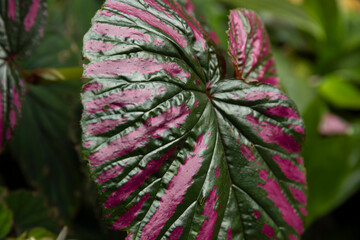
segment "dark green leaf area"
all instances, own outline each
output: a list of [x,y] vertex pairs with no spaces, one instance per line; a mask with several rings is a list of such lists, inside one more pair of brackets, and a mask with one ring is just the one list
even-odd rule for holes
[[19,232],[23,232],[31,229],[35,227],[42,227],[54,231],[58,231],[58,225],[50,218],[48,210],[46,207],[44,199],[40,196],[36,196],[31,193],[26,191],[21,190],[19,191],[13,192],[8,195],[5,200],[9,208],[13,213],[14,221],[16,228]]
[[50,205],[56,205],[59,209],[60,216],[64,221],[69,221],[74,214],[77,208],[77,203],[80,190],[80,178],[81,174],[79,157],[75,149],[75,145],[70,138],[70,131],[78,127],[72,120],[75,108],[75,104],[78,100],[78,93],[80,89],[81,82],[77,80],[43,85],[41,86],[31,86],[28,91],[25,98],[21,117],[15,133],[14,137],[10,143],[12,155],[18,160],[24,175],[29,184],[44,193]]
[[0,205],[0,237],[1,239],[5,237],[10,231],[12,226],[13,220],[13,215],[11,211],[9,209],[6,204],[1,202]]
[[0,5],[0,51],[5,52],[8,57],[13,56],[20,56],[24,57],[29,55],[34,46],[38,45],[40,39],[43,35],[46,22],[46,0],[31,0],[27,1],[23,0],[3,0]]
[[13,135],[17,120],[21,113],[21,101],[23,97],[24,89],[23,91],[22,79],[19,72],[13,64],[7,64],[4,60],[0,59],[0,149],[2,149],[8,139],[9,140]]

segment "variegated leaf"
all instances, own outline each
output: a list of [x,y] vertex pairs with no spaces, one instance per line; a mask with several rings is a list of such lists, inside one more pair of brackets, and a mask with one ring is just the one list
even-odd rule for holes
[[234,79],[219,80],[221,70],[213,47],[205,34],[181,6],[171,0],[107,0],[93,19],[92,27],[84,39],[84,57],[90,61],[85,66],[84,77],[87,81],[83,88],[82,99],[84,110],[82,119],[83,137],[83,155],[88,160],[92,177],[98,185],[106,222],[115,230],[127,229],[129,233],[127,239],[251,239],[298,239],[304,229],[303,219],[306,214],[306,190],[304,169],[300,154],[304,133],[303,123],[293,103],[277,87]]
[[275,63],[272,54],[270,42],[264,26],[260,18],[254,12],[247,10],[241,9],[239,10],[234,10],[230,11],[229,20],[230,27],[228,32],[229,40],[228,39],[229,46],[228,50],[234,65],[236,77],[241,78],[248,82],[256,81],[277,86],[279,83],[276,73]]
[[0,4],[0,149],[2,148],[6,140],[10,139],[13,133],[16,123],[21,111],[21,101],[23,93],[23,80],[14,59],[28,56],[30,52],[38,43],[43,34],[43,30],[46,20],[46,0],[3,0]]

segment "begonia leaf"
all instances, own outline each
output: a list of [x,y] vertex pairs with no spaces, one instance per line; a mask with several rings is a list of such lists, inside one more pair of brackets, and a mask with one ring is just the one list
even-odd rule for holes
[[[115,230],[127,230],[129,239],[298,239],[304,230],[303,220],[306,214],[306,188],[305,171],[300,154],[305,132],[303,123],[293,102],[277,88],[257,79],[259,75],[248,74],[246,79],[221,79],[221,67],[212,42],[193,17],[178,3],[170,0],[107,0],[93,19],[92,27],[84,38],[84,56],[89,62],[85,65],[84,76],[86,83],[83,87],[82,100],[84,109],[82,118],[83,140],[83,155],[88,161],[91,174],[98,186],[106,222]],[[266,65],[270,55],[256,59],[260,65]],[[262,25],[258,17],[250,11],[256,21],[250,23]],[[230,20],[230,32],[237,30]],[[266,37],[264,27],[257,28]]]
[[0,4],[0,148],[2,148],[5,142],[10,139],[13,134],[16,123],[21,111],[21,100],[24,92],[23,87],[23,77],[14,59],[27,57],[32,49],[37,45],[44,32],[44,27],[46,20],[46,0],[3,0]]

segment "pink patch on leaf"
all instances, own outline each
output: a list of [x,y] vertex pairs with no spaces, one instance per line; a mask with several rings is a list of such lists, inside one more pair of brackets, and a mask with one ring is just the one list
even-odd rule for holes
[[127,122],[128,118],[121,118],[119,119],[110,119],[104,120],[91,124],[90,123],[87,127],[86,133],[89,134],[97,135],[98,134],[102,134],[107,132],[113,129],[119,125],[119,124]]
[[21,111],[21,107],[22,103],[21,102],[20,95],[16,87],[14,86],[13,85],[12,94],[12,102],[13,106],[15,106],[19,113]]
[[294,125],[296,126],[293,126],[295,132],[296,131],[297,133],[304,134],[305,134],[305,130],[302,126],[298,125]]
[[296,236],[292,235],[289,235],[289,240],[299,240]]
[[259,211],[258,210],[254,210],[253,213],[256,219],[260,219],[261,215]]
[[305,208],[304,207],[300,207],[300,213],[301,211],[302,215],[307,216],[308,214]]
[[185,48],[187,45],[185,37],[183,36],[177,31],[164,22],[156,16],[147,11],[139,9],[132,7],[127,4],[126,4],[111,0],[107,1],[106,6],[107,7],[118,10],[120,12],[127,14],[127,15],[136,17],[147,23],[152,26],[158,28],[168,35],[178,43],[181,47]]
[[299,119],[299,117],[297,113],[294,109],[287,107],[281,106],[278,106],[274,107],[267,109],[266,113],[272,115],[274,115],[286,118],[293,119]]
[[177,227],[171,232],[171,236],[170,234],[169,240],[175,240],[179,239],[182,234],[183,230],[183,227]]
[[289,188],[294,198],[300,203],[304,205],[307,205],[307,199],[305,193],[301,190],[298,189],[291,186],[289,186]]
[[305,173],[304,173],[296,166],[295,166],[293,162],[287,159],[283,159],[279,156],[274,154],[273,159],[279,166],[282,171],[285,175],[285,176],[291,180],[301,183],[306,183],[306,180]]
[[197,140],[195,144],[194,149],[192,153],[187,155],[184,162],[178,169],[177,175],[172,178],[165,193],[161,198],[157,210],[144,227],[142,231],[142,235],[141,239],[156,239],[160,233],[167,221],[175,212],[178,205],[182,203],[185,194],[189,186],[193,185],[193,176],[199,171],[201,166],[204,159],[201,155],[202,152],[208,148],[208,145],[204,143],[204,134],[202,134]]
[[115,14],[107,10],[101,10],[97,12],[101,15],[104,15],[110,17],[114,15],[115,15]]
[[165,44],[162,40],[158,39],[155,39],[153,43],[158,46],[164,46]]
[[40,0],[33,0],[31,5],[29,9],[29,11],[24,20],[25,29],[26,31],[30,31],[32,27],[35,23],[36,18],[38,13],[38,11],[40,7]]
[[247,121],[248,122],[253,125],[258,125],[260,123],[259,120],[258,120],[251,114],[247,115],[245,117]]
[[13,108],[11,111],[10,109],[9,117],[10,125],[11,129],[14,129],[16,125],[17,118],[16,117],[16,112]]
[[281,128],[280,127],[264,121],[260,122],[251,114],[245,116],[246,120],[251,124],[256,131],[259,129],[260,131],[258,134],[262,139],[264,142],[269,143],[275,143],[277,144],[286,150],[292,153],[299,153],[301,149],[301,145],[296,142],[295,139],[283,132]]
[[139,147],[144,147],[152,139],[161,137],[163,133],[171,128],[176,127],[180,127],[181,124],[185,123],[186,118],[192,112],[184,104],[177,107],[168,108],[167,111],[157,116],[148,118],[145,123],[136,129],[123,136],[122,137],[111,142],[109,144],[93,154],[89,156],[89,161],[91,165],[100,165],[107,161],[124,155],[134,150]]
[[205,50],[205,42],[206,44],[205,35],[204,37],[205,32],[199,24],[190,16],[182,10],[182,9],[177,2],[174,2],[174,5],[166,0],[163,0],[165,4],[166,4],[176,12],[182,19],[186,21],[187,24],[191,29],[194,35],[196,42],[200,42],[202,45],[202,49]]
[[106,170],[97,177],[97,180],[98,184],[103,184],[101,183],[106,182],[120,175],[124,168],[120,165],[113,165],[115,166],[111,166],[111,168],[107,170]]
[[255,161],[256,161],[256,159],[249,147],[245,145],[241,145],[240,148],[241,148],[241,152],[244,156],[247,159],[252,162]]
[[302,158],[300,157],[296,157],[297,163],[300,164],[304,164],[304,162]]
[[227,229],[227,233],[226,240],[232,240],[232,229],[230,227]]
[[91,82],[93,83],[88,83],[84,85],[83,89],[85,90],[83,91],[92,91],[101,90],[102,88],[102,84],[97,82]]
[[150,6],[160,12],[163,13],[171,19],[175,18],[170,14],[171,13],[166,12],[165,8],[164,8],[161,6],[154,0],[144,0],[144,2],[146,2]]
[[86,142],[85,142],[83,146],[86,148],[91,147],[91,146],[93,143],[91,140]]
[[187,12],[191,14],[194,13],[195,9],[195,7],[191,0],[186,0],[185,4],[185,8]]
[[130,39],[132,40],[150,42],[151,40],[150,35],[144,33],[136,29],[125,27],[109,25],[110,24],[105,24],[95,23],[92,29],[93,31],[102,35],[107,35],[114,36],[125,39]]
[[215,42],[213,43],[220,44],[220,40],[216,32],[214,31],[210,31],[209,33],[209,37]]
[[96,98],[91,101],[85,103],[85,108],[87,113],[96,113],[111,110],[119,109],[125,107],[132,106],[146,102],[154,97],[154,93],[153,89],[144,89],[138,88],[140,89],[128,89],[102,97],[103,98]]
[[217,178],[220,176],[220,167],[218,166],[215,170],[215,174]]
[[285,195],[284,195],[278,182],[275,182],[272,178],[268,177],[268,172],[267,174],[266,170],[261,170],[260,173],[260,178],[261,178],[265,181],[264,185],[259,184],[258,187],[260,187],[264,189],[267,193],[267,197],[272,200],[274,204],[280,211],[285,222],[293,228],[298,234],[302,234],[304,230],[303,222],[302,221],[300,217],[296,214],[295,210],[288,201]]
[[173,77],[177,77],[183,81],[190,77],[190,73],[186,72],[177,64],[173,62],[169,62],[161,63],[154,59],[129,58],[131,59],[120,59],[112,61],[107,61],[90,64],[86,66],[86,76],[95,76],[99,75],[110,76],[126,75],[130,76],[136,73],[142,74],[152,74],[157,72],[164,71]]
[[126,227],[130,225],[134,220],[135,218],[139,213],[139,212],[142,208],[144,203],[150,196],[150,194],[148,193],[141,198],[139,202],[135,204],[131,207],[129,209],[126,213],[121,216],[113,223],[112,228],[115,230],[121,230]]
[[130,233],[127,235],[125,240],[132,240],[133,238],[133,233]]
[[277,99],[287,100],[288,98],[284,95],[280,93],[276,92],[257,91],[256,91],[245,94],[247,95],[243,99],[243,100],[248,101],[255,101],[264,99],[273,100],[279,100]]
[[301,145],[297,143],[295,139],[283,132],[281,128],[280,127],[270,123],[263,121],[264,122],[260,122],[251,114],[250,114],[246,116],[247,121],[251,124],[256,128],[260,130],[258,134],[258,136],[260,136],[264,142],[269,143],[275,143],[277,144],[286,150],[291,153],[299,153],[301,150]]
[[199,235],[196,238],[196,240],[211,239],[213,235],[214,231],[214,227],[216,223],[217,219],[217,211],[215,208],[215,201],[218,200],[219,196],[216,192],[216,186],[214,186],[208,198],[205,203],[203,212],[202,213],[203,216],[207,217],[203,223],[202,224]]
[[274,237],[275,236],[273,228],[271,227],[266,224],[265,224],[263,228],[262,233],[263,234],[270,238],[270,239]]
[[89,51],[98,52],[105,52],[110,50],[114,48],[115,46],[111,43],[99,41],[91,40],[85,43],[84,49]]
[[8,3],[8,17],[14,21],[16,21],[16,11],[15,0],[9,0]]
[[130,178],[126,183],[117,190],[111,194],[107,200],[105,201],[104,206],[107,208],[111,208],[119,204],[124,201],[127,197],[142,185],[152,174],[156,173],[166,160],[167,160],[172,156],[175,151],[175,149],[171,149],[170,151],[165,154],[161,157],[155,160],[149,162],[143,170],[141,170],[132,176]]

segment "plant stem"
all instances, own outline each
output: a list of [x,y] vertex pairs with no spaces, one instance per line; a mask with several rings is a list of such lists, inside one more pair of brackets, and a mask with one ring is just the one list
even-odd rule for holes
[[26,82],[30,83],[31,84],[41,84],[55,82],[59,82],[71,80],[81,79],[82,75],[83,69],[82,67],[76,67],[72,68],[57,68],[59,69],[52,68],[42,69],[38,69],[31,71],[25,71],[24,73]]

